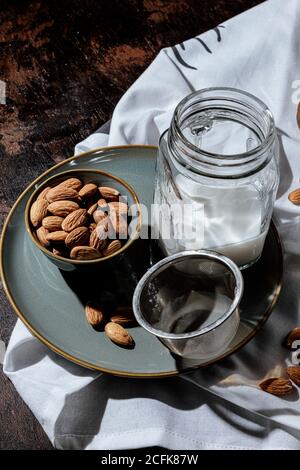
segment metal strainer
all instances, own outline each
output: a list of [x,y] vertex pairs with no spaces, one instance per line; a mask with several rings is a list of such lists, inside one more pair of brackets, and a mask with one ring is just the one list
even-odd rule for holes
[[135,316],[139,324],[162,341],[172,352],[181,356],[194,359],[212,359],[222,353],[227,347],[235,335],[239,324],[239,312],[238,308],[243,292],[243,279],[240,271],[234,262],[224,256],[214,252],[203,250],[201,251],[185,251],[166,257],[149,269],[139,282],[135,290],[133,298],[133,308]]

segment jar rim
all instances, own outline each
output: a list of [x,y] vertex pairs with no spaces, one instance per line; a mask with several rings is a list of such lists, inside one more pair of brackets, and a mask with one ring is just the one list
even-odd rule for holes
[[[176,107],[172,119],[173,129],[184,145],[191,150],[208,158],[213,158],[218,157],[218,159],[227,161],[241,159],[257,155],[271,145],[274,139],[275,124],[273,115],[268,106],[261,100],[252,94],[243,90],[231,87],[210,87],[194,91],[181,100]],[[185,105],[195,97],[203,95],[212,92],[218,93],[223,92],[229,92],[236,95],[250,99],[253,103],[257,105],[257,112],[263,112],[268,119],[268,128],[267,133],[259,145],[252,149],[244,152],[228,155],[222,155],[210,152],[200,148],[195,145],[187,139],[181,130],[179,121],[181,112],[183,111]],[[220,96],[211,95],[208,99],[216,98],[231,101],[235,98],[228,96],[223,96],[220,94]]]

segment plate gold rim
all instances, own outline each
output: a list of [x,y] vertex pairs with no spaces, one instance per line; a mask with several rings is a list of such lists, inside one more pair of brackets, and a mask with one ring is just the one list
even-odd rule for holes
[[31,188],[43,178],[56,169],[75,159],[102,151],[136,148],[157,149],[157,146],[145,145],[125,145],[119,146],[100,147],[71,157],[53,166],[44,172],[31,183],[24,190],[13,205],[4,223],[0,240],[0,275],[6,295],[16,314],[34,336],[53,351],[70,361],[89,369],[117,376],[132,378],[147,378],[170,377],[193,371],[198,368],[202,368],[226,358],[240,349],[252,339],[262,327],[270,315],[279,297],[282,287],[283,265],[283,254],[281,241],[274,223],[272,222],[274,232],[280,251],[281,264],[278,276],[278,281],[273,300],[266,311],[264,316],[249,335],[242,341],[236,345],[234,349],[225,353],[216,360],[213,360],[201,365],[190,367],[180,371],[171,371],[152,373],[126,372],[105,368],[81,359],[79,359],[58,347],[47,339],[40,333],[36,330],[26,318],[15,302],[8,286],[4,270],[3,255],[4,257],[4,238],[12,215],[23,198]]

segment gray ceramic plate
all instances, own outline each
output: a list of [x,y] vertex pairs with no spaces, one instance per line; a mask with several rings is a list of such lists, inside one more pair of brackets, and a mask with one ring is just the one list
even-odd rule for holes
[[[7,294],[17,314],[35,336],[52,349],[70,360],[87,367],[118,375],[151,377],[175,375],[190,368],[208,365],[203,363],[184,362],[177,359],[154,337],[139,327],[132,327],[131,333],[135,341],[135,348],[131,350],[122,349],[109,341],[102,332],[95,331],[86,323],[83,304],[94,295],[112,308],[117,304],[122,305],[130,304],[131,296],[137,281],[149,264],[149,242],[137,241],[130,258],[126,256],[108,272],[95,274],[89,278],[86,274],[73,274],[60,272],[31,242],[26,232],[24,221],[24,209],[31,192],[46,178],[67,169],[99,169],[110,172],[126,180],[136,191],[141,202],[149,206],[152,202],[156,147],[131,146],[101,149],[67,160],[52,168],[37,179],[19,198],[9,215],[3,231],[1,247],[1,274]],[[282,254],[280,242],[275,228],[272,224],[262,257],[254,266],[243,272],[245,283],[245,291],[241,306],[241,322],[237,335],[222,358],[231,354],[249,341],[261,327],[270,314],[277,300],[281,288],[282,268]]]

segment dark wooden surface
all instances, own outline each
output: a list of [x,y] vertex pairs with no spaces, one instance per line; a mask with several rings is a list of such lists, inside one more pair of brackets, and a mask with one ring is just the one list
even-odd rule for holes
[[[7,86],[7,105],[0,105],[0,210],[1,226],[14,201],[28,183],[53,164],[71,155],[75,144],[87,136],[108,119],[120,97],[153,59],[161,48],[178,43],[218,25],[225,20],[262,2],[255,0],[72,0],[32,1],[2,0],[0,6],[0,79],[5,81]],[[38,423],[4,375],[0,370],[0,449],[50,449],[51,445]],[[0,294],[0,339],[7,343],[16,320],[15,316],[2,290]]]

